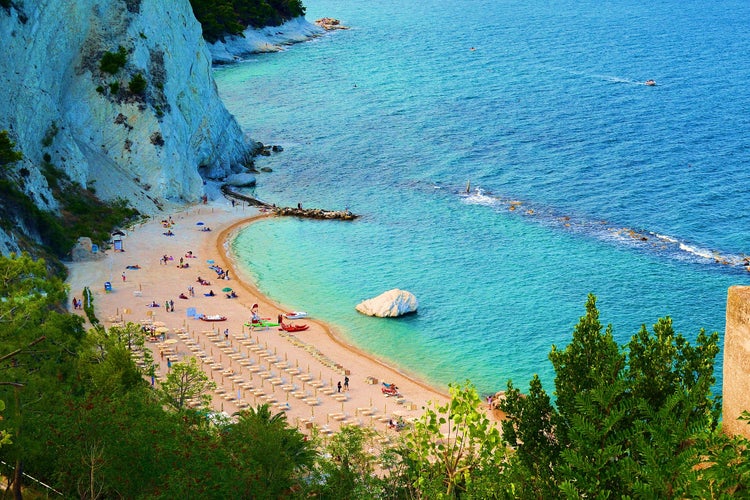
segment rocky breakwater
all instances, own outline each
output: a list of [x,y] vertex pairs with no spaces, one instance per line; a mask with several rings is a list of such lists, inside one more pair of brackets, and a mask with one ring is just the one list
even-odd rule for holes
[[380,317],[397,317],[416,312],[418,308],[418,302],[415,296],[410,292],[398,289],[392,289],[376,297],[362,301],[354,308],[359,312],[366,315]]
[[0,57],[0,130],[6,130],[25,158],[13,168],[23,176],[22,189],[38,206],[54,211],[57,207],[45,177],[51,166],[82,185],[91,187],[102,199],[124,198],[143,212],[157,212],[165,201],[198,202],[204,191],[203,178],[220,178],[243,171],[252,149],[236,121],[220,101],[211,70],[210,55],[188,0],[26,0],[10,2],[10,7],[0,7],[0,39],[4,40]]
[[316,208],[307,209],[299,207],[271,207],[271,209],[276,215],[283,216],[293,216],[306,218],[319,219],[355,220],[358,216],[348,210],[338,211],[327,210]]

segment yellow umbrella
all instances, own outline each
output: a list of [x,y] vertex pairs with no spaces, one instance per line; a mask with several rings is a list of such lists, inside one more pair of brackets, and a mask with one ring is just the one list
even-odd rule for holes
[[166,333],[170,330],[168,328],[164,326],[161,326],[155,329],[156,334],[157,333]]
[[178,340],[176,339],[168,339],[163,342],[165,344],[174,344],[178,342]]
[[167,325],[163,322],[159,321],[153,323],[153,326],[158,327],[164,327]]

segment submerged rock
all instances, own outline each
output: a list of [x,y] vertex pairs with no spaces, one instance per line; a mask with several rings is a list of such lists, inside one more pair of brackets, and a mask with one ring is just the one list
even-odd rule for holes
[[416,312],[418,307],[418,302],[415,296],[410,292],[398,289],[392,289],[374,298],[368,299],[361,302],[356,306],[356,310],[361,313],[366,315],[380,317],[397,317]]

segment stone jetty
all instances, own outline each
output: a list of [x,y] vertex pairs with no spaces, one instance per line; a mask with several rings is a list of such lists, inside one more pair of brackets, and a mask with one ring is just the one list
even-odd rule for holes
[[349,221],[360,217],[348,210],[338,211],[327,210],[318,208],[286,207],[279,207],[262,201],[255,198],[232,191],[228,185],[222,185],[221,190],[226,197],[246,202],[251,205],[260,207],[280,216],[290,216],[315,219],[336,220],[345,220]]

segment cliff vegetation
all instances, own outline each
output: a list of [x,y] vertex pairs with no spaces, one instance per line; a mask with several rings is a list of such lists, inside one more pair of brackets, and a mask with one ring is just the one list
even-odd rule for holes
[[301,0],[190,0],[195,16],[202,26],[203,36],[207,42],[212,43],[222,39],[226,35],[240,35],[248,27],[259,28],[267,26],[277,26],[293,18],[303,16],[306,12]]

